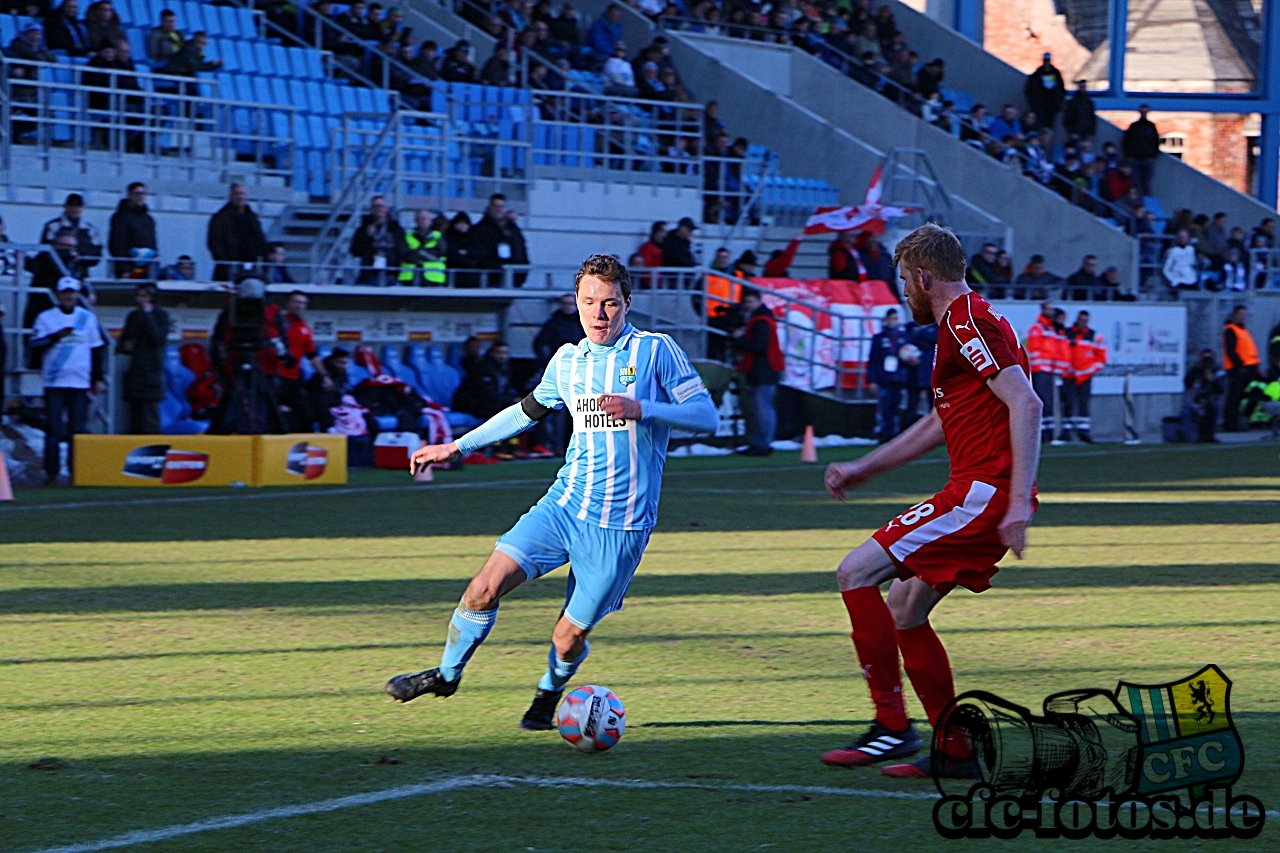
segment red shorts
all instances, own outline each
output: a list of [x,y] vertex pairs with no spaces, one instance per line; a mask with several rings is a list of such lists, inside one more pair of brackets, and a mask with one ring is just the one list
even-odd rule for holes
[[949,481],[941,492],[901,514],[872,535],[892,558],[903,581],[915,575],[944,595],[958,585],[978,593],[990,588],[997,564],[1008,551],[998,536],[998,528],[1008,507],[1008,490],[977,480]]

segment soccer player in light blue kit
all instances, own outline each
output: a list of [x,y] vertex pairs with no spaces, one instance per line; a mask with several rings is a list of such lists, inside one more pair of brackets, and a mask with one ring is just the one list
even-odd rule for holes
[[719,421],[710,394],[682,350],[668,335],[639,331],[626,321],[632,288],[627,270],[611,255],[595,255],[584,261],[574,281],[577,303],[586,338],[577,345],[564,345],[552,358],[539,385],[528,396],[453,443],[423,447],[412,456],[412,468],[449,461],[523,432],[554,410],[568,407],[575,427],[564,464],[546,495],[499,539],[491,556],[469,585],[451,619],[440,667],[391,678],[385,692],[403,703],[428,693],[446,698],[456,692],[466,663],[493,628],[501,598],[525,581],[538,578],[570,562],[566,603],[554,629],[547,667],[520,727],[531,730],[552,729],[554,712],[565,687],[589,653],[588,633],[606,615],[619,609],[654,527],[670,429],[712,433]]

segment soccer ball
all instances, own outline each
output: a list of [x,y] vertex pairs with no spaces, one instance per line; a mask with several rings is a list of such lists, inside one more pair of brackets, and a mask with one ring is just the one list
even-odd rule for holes
[[625,709],[620,699],[610,689],[596,685],[588,685],[576,689],[564,697],[557,711],[557,723],[560,734],[571,745],[587,753],[603,752],[616,745],[623,735],[625,728]]
[[922,352],[915,344],[908,343],[903,345],[899,350],[898,355],[899,359],[905,364],[909,366],[917,366],[920,362]]

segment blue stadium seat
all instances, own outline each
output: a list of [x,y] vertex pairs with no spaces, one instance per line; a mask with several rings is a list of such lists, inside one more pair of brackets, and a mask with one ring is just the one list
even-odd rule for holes
[[306,90],[307,100],[313,112],[320,115],[327,115],[331,112],[320,83],[313,80],[302,81],[303,88]]
[[383,368],[394,377],[409,385],[421,394],[424,393],[417,371],[403,361],[399,344],[385,344],[382,349],[381,358]]
[[307,49],[302,51],[304,61],[310,77],[313,79],[326,79],[326,75],[320,51],[312,49]]
[[287,51],[290,67],[290,75],[302,79],[307,79],[311,76],[304,55],[305,51],[298,48],[288,48]]
[[357,87],[348,86],[346,87],[339,87],[339,95],[341,99],[342,112],[347,113],[354,113],[362,111],[358,93],[360,91]]
[[335,116],[341,116],[344,111],[342,93],[342,87],[331,81],[326,81],[318,84],[326,113]]
[[[289,104],[294,103],[290,95],[288,81],[280,77],[272,77],[267,80],[270,87],[271,97],[268,102],[278,104]],[[295,104],[295,108],[302,109],[304,105]]]
[[288,49],[278,44],[268,44],[269,60],[268,64],[260,68],[260,73],[275,76],[293,76]]
[[454,395],[462,380],[461,370],[447,363],[439,346],[418,344],[411,344],[408,351],[409,365],[415,368],[422,383],[421,393],[430,400],[445,406],[450,406]]

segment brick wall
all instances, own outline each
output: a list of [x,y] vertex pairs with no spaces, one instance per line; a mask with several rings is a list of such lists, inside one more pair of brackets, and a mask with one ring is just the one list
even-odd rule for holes
[[1029,73],[1041,64],[1043,52],[1053,53],[1053,63],[1062,73],[1070,90],[1073,76],[1089,58],[1090,52],[1078,43],[1066,26],[1064,17],[1056,14],[1053,0],[984,0],[984,46],[987,51],[997,56],[1025,73]]

